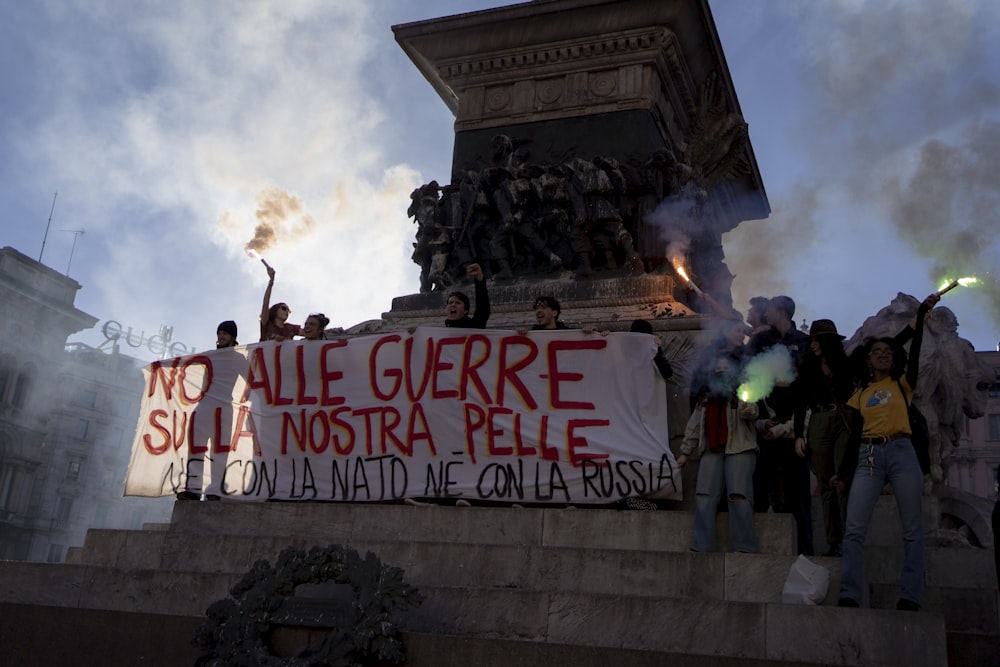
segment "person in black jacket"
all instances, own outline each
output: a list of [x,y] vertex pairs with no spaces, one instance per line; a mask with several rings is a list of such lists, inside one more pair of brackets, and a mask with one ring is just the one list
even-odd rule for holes
[[[798,554],[813,556],[813,531],[811,505],[811,482],[809,466],[802,452],[797,452],[792,428],[795,408],[800,390],[795,380],[776,382],[770,393],[763,397],[758,424],[760,450],[755,471],[755,512],[766,512],[770,510],[791,513],[796,521]],[[773,348],[785,348],[794,372],[792,377],[797,377],[810,344],[809,336],[795,327],[794,318],[796,305],[792,298],[783,295],[772,297],[765,310],[765,319],[770,328],[753,335],[747,345],[747,361]]]
[[648,320],[636,319],[631,323],[629,331],[635,333],[643,333],[653,335],[656,340],[657,346],[657,350],[653,360],[655,366],[664,380],[669,380],[673,374],[673,369],[663,353],[662,346],[662,342],[659,336],[655,336],[651,325]]
[[485,328],[491,313],[489,298],[483,273],[479,263],[471,263],[466,268],[466,273],[474,279],[476,308],[471,318],[469,314],[470,308],[469,296],[460,291],[455,291],[450,294],[447,300],[445,310],[446,319],[444,323],[445,327],[460,328],[472,328],[481,329]]
[[923,598],[924,578],[924,541],[922,519],[923,474],[912,443],[908,406],[917,382],[925,317],[941,298],[936,294],[930,294],[918,309],[908,358],[897,338],[873,338],[864,344],[870,377],[848,400],[848,406],[861,414],[861,439],[848,500],[838,606],[858,607],[863,600],[864,580],[863,565],[865,540],[874,507],[886,483],[891,484],[902,526],[904,557],[900,596],[896,608],[902,610],[919,610]]
[[[849,437],[849,427],[844,407],[855,387],[850,364],[843,345],[844,336],[839,334],[833,321],[828,319],[814,320],[809,330],[810,348],[804,359],[797,383],[798,387],[794,423],[796,453],[806,458],[819,484],[826,541],[828,549],[824,556],[840,556],[848,493],[849,489],[833,485],[831,481],[846,453]],[[806,412],[810,414],[807,431]]]

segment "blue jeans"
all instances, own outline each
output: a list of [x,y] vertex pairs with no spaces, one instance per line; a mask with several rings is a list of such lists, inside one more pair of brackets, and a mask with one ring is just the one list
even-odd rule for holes
[[909,439],[904,438],[881,445],[862,444],[848,500],[840,588],[840,596],[860,603],[863,599],[864,573],[864,542],[876,502],[886,482],[890,484],[894,493],[901,521],[904,546],[904,563],[901,579],[901,597],[921,605],[924,585],[924,536],[921,511],[923,487],[923,478],[915,452]]
[[710,551],[715,537],[716,511],[724,486],[729,491],[729,545],[731,550],[749,553],[759,553],[759,544],[753,522],[753,473],[756,463],[756,452],[750,451],[729,455],[707,451],[701,456],[696,486],[696,508],[694,528],[694,551]]

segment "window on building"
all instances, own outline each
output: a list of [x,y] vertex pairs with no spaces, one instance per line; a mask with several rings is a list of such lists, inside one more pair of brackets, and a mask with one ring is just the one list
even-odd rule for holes
[[66,479],[71,481],[79,479],[81,464],[79,460],[71,460],[69,463],[67,472]]
[[89,430],[89,421],[85,419],[79,418],[76,422],[74,430],[74,437],[81,440],[85,440]]
[[116,416],[127,416],[137,402],[133,400],[125,398],[120,398],[111,402],[111,412]]
[[78,397],[78,404],[83,407],[93,409],[96,407],[97,395],[97,391],[86,389],[81,391]]
[[60,527],[65,527],[69,522],[73,506],[73,499],[65,497],[60,497],[58,503],[55,521],[56,525]]
[[17,467],[13,465],[6,465],[0,468],[0,511],[16,512],[16,500],[14,496],[15,492],[17,472]]
[[12,402],[15,407],[22,408],[27,401],[32,378],[29,371],[23,371],[17,375]]
[[989,440],[994,441],[1000,440],[1000,414],[988,414],[988,431],[987,436]]

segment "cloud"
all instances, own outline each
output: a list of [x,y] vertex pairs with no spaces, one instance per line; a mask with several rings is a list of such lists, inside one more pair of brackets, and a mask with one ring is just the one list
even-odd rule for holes
[[145,323],[174,323],[177,334],[197,341],[222,318],[238,317],[243,331],[255,321],[266,274],[241,251],[252,238],[267,239],[284,301],[325,311],[345,326],[380,315],[396,294],[417,291],[417,269],[409,259],[413,230],[406,216],[409,192],[422,181],[419,172],[403,164],[388,164],[380,129],[390,116],[367,69],[380,49],[397,48],[369,2],[201,2],[190,0],[151,7],[111,1],[50,5],[51,18],[70,38],[50,40],[39,52],[53,76],[45,81],[50,109],[22,139],[19,151],[36,156],[35,167],[60,187],[60,200],[87,229],[87,257],[102,258],[81,280],[88,288],[78,304],[100,310],[94,314]]
[[[860,323],[863,312],[874,313],[900,290],[927,294],[944,272],[964,268],[980,273],[1000,260],[995,243],[983,227],[996,221],[996,199],[985,182],[996,169],[987,154],[994,142],[992,126],[1000,119],[1000,86],[994,70],[1000,54],[1000,6],[987,0],[956,0],[927,3],[874,0],[843,0],[818,3],[784,3],[774,8],[796,30],[782,33],[784,41],[763,41],[765,65],[786,67],[781,78],[763,75],[760,62],[748,76],[759,88],[740,89],[740,65],[730,61],[754,140],[754,119],[776,112],[793,121],[766,140],[784,145],[778,153],[759,143],[755,146],[774,213],[768,221],[744,223],[725,238],[727,262],[737,277],[734,288],[742,302],[751,293],[798,290],[807,306],[802,315],[820,317],[848,315]],[[994,305],[992,328],[1000,327],[1000,314]],[[794,111],[781,113],[782,106],[795,106]]]

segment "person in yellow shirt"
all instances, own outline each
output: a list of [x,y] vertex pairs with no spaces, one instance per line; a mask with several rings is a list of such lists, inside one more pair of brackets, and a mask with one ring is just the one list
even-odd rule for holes
[[875,504],[887,482],[892,487],[901,519],[904,547],[904,563],[901,578],[901,592],[896,609],[919,611],[923,596],[924,570],[924,543],[921,511],[923,476],[911,439],[908,406],[917,382],[919,357],[926,315],[941,298],[933,293],[923,301],[917,312],[909,358],[897,338],[880,338],[866,341],[864,349],[870,376],[848,400],[847,406],[860,411],[862,423],[860,448],[848,499],[838,606],[859,607],[863,599],[864,577],[863,568],[865,539]]

